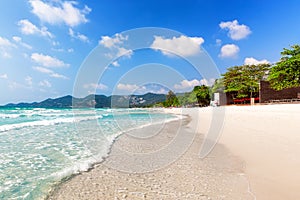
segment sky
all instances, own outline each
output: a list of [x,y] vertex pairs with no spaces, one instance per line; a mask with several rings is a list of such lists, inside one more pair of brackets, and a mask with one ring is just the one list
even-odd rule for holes
[[276,63],[280,58],[280,52],[291,45],[300,43],[300,3],[296,0],[278,1],[262,0],[190,0],[184,1],[170,0],[162,0],[143,1],[139,0],[119,1],[106,0],[101,1],[85,0],[9,0],[0,2],[0,104],[41,101],[48,98],[54,98],[70,94],[79,97],[94,93],[107,95],[116,94],[142,94],[147,92],[166,93],[170,90],[177,92],[191,91],[194,86],[202,84],[211,85],[228,67],[245,64]]

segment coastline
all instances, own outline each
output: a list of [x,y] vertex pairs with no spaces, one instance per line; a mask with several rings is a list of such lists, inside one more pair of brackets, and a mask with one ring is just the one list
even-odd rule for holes
[[[177,109],[169,110],[164,109],[163,111],[178,114],[188,115],[189,117],[169,122],[160,127],[155,127],[155,125],[144,127],[124,133],[118,137],[112,146],[109,156],[101,163],[97,164],[90,170],[71,177],[62,182],[53,190],[48,199],[149,199],[155,198],[166,199],[182,198],[187,199],[253,199],[253,195],[250,190],[247,177],[244,173],[244,162],[239,158],[235,156],[222,144],[217,144],[212,152],[205,159],[200,159],[199,154],[199,150],[204,138],[204,132],[197,132],[194,136],[191,130],[195,129],[198,124],[197,119],[195,119],[199,109],[187,109],[181,110]],[[147,134],[145,138],[136,138],[140,132]],[[133,153],[138,153],[142,157],[136,157],[131,160]],[[188,137],[191,141],[183,141],[187,134],[192,134]],[[162,155],[158,160],[157,155]],[[154,135],[152,130],[156,130]],[[166,145],[166,149],[161,147]]]

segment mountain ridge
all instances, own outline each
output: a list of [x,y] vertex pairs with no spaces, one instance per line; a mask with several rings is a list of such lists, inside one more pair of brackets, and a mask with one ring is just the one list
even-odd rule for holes
[[91,94],[83,98],[79,98],[68,95],[56,98],[49,98],[39,102],[35,102],[29,103],[25,102],[17,103],[10,103],[0,107],[15,107],[26,108],[24,107],[31,108],[119,108],[146,107],[162,102],[166,100],[166,95],[164,94],[147,93],[142,95],[114,95],[108,96],[97,94]]

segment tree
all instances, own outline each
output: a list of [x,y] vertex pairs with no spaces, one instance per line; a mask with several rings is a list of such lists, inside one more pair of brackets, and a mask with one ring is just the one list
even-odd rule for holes
[[196,97],[200,107],[207,106],[210,104],[210,90],[208,86],[202,85],[200,86],[195,86],[193,90],[193,91],[196,95]]
[[182,106],[188,105],[192,105],[198,102],[196,95],[194,91],[190,91],[192,92],[186,92],[182,95],[178,96],[178,98],[180,105],[184,105]]
[[179,106],[180,104],[177,97],[176,96],[174,92],[170,90],[167,95],[166,97],[166,101],[164,102],[164,106],[167,107],[175,106]]
[[282,56],[279,62],[278,62],[271,68],[270,73],[268,79],[272,88],[276,90],[281,90],[287,88],[297,87],[300,86],[300,46],[298,45],[294,45],[289,49],[284,48],[284,49],[281,53]]
[[237,98],[241,98],[250,97],[248,98],[256,97],[258,96],[259,88],[259,84],[260,80],[264,79],[266,76],[269,70],[270,66],[269,64],[260,64],[256,65],[246,65],[230,67],[225,74],[221,75],[223,76],[223,83],[225,88],[224,92],[227,92],[231,94],[233,99]]
[[220,93],[224,92],[224,82],[223,78],[219,78],[221,79],[216,79],[213,85],[211,91],[212,89],[212,94],[215,93]]

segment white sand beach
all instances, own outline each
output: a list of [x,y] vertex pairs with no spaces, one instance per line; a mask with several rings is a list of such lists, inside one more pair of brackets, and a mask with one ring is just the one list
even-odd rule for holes
[[[154,126],[146,127],[121,135],[114,144],[109,157],[89,172],[85,172],[72,178],[58,187],[48,199],[276,199],[300,199],[299,187],[300,179],[299,169],[300,165],[300,122],[300,104],[289,105],[237,106],[231,106],[220,108],[211,108],[164,109],[167,112],[188,115],[185,119],[168,123],[158,129]],[[222,129],[218,142],[210,153],[204,158],[200,158],[199,153],[205,136],[212,124],[212,116],[220,113],[214,111],[225,108],[223,117],[221,115]],[[154,130],[158,130],[155,135],[143,139],[135,137],[139,133],[149,133]],[[139,157],[135,157],[134,153],[138,153]]]

